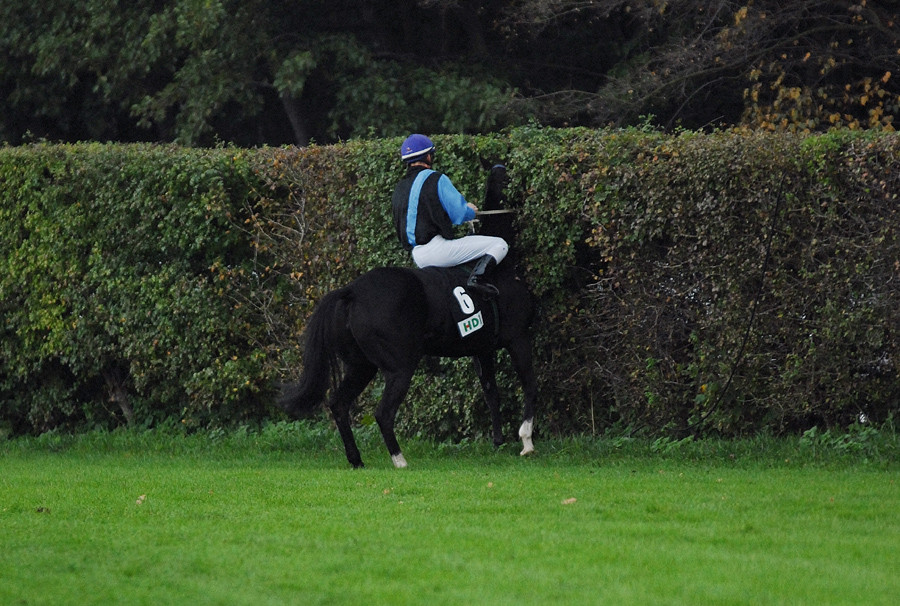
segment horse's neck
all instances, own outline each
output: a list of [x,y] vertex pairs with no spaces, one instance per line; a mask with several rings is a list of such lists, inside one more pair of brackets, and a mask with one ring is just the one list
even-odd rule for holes
[[[513,262],[508,264],[511,268],[515,266],[517,258],[514,249],[516,233],[512,214],[485,215],[481,220],[481,234],[502,237],[510,247],[510,252],[507,256],[514,255]],[[487,187],[482,207],[483,211],[499,211],[507,209],[507,200],[504,188],[500,185],[504,181],[497,181],[497,173],[492,172]]]
[[511,247],[514,243],[516,233],[512,221],[512,215],[502,214],[503,215],[486,216],[482,221],[482,226],[481,233],[485,235],[495,236],[503,238]]
[[516,248],[510,248],[506,256],[502,262],[495,267],[494,274],[494,281],[502,283],[508,280],[514,280],[523,276],[520,266],[520,257]]
[[482,210],[491,211],[504,210],[506,207],[504,194],[500,192],[489,191],[486,194],[482,206]]

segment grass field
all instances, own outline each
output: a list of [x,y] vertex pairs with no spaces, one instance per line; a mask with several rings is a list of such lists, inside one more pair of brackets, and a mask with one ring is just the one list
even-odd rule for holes
[[538,441],[536,457],[518,458],[516,444],[496,451],[485,444],[439,445],[406,440],[407,470],[393,470],[377,434],[365,427],[360,442],[368,468],[350,471],[335,433],[326,425],[282,424],[255,431],[185,436],[163,432],[96,433],[73,438],[54,436],[0,443],[0,604],[895,604],[900,592],[900,467],[896,434],[862,433],[854,437],[810,434],[803,439],[680,442],[600,439]]

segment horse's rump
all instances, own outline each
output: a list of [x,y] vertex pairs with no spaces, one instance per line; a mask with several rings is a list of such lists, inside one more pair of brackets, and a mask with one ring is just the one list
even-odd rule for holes
[[370,361],[382,368],[396,366],[410,360],[416,360],[422,351],[421,339],[428,323],[428,302],[422,285],[410,268],[384,267],[374,269],[362,275],[346,287],[348,294],[344,299],[347,304],[346,317],[342,320],[349,331],[344,331],[353,342],[344,342],[341,347],[342,355],[345,359],[356,349],[361,350]]

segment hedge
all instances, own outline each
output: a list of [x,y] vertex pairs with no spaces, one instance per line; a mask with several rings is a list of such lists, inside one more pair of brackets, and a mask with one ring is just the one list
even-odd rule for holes
[[[841,131],[809,137],[761,132],[676,133],[522,128],[487,136],[436,136],[438,164],[472,200],[478,200],[486,176],[480,160],[504,160],[514,178],[510,192],[525,199],[519,223],[523,273],[541,302],[542,314],[534,330],[541,393],[538,428],[562,434],[619,430],[669,436],[790,431],[888,419],[900,406],[898,371],[900,138],[897,134]],[[304,148],[196,149],[149,145],[85,144],[0,147],[0,356],[0,433],[14,435],[52,430],[173,423],[202,428],[282,418],[272,401],[277,384],[299,372],[303,324],[321,295],[377,265],[410,265],[392,237],[388,200],[402,169],[395,155],[400,138]],[[399,419],[401,431],[441,439],[477,438],[490,427],[468,360],[423,364]],[[512,432],[521,396],[510,372],[504,372],[505,412]],[[380,388],[377,382],[361,397],[359,422],[368,423]]]

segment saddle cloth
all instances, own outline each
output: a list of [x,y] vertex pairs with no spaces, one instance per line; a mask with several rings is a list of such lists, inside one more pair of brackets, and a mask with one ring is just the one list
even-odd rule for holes
[[496,301],[486,299],[478,293],[465,287],[472,266],[461,265],[456,267],[446,268],[430,267],[421,269],[431,309],[439,312],[432,320],[441,325],[441,332],[449,334],[452,325],[460,339],[466,339],[477,334],[479,338],[495,337],[499,331],[499,315]]

